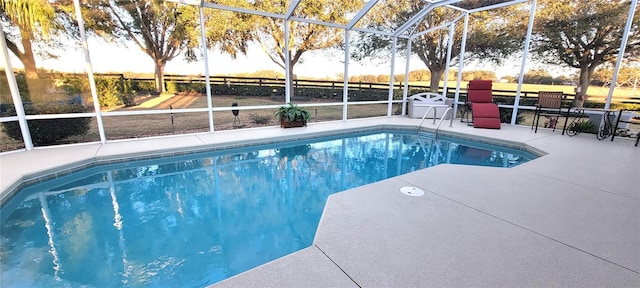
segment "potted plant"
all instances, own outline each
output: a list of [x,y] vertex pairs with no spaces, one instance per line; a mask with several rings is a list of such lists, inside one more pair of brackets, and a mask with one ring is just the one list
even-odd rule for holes
[[288,105],[282,106],[277,109],[274,114],[277,119],[280,119],[281,127],[285,128],[298,127],[306,126],[307,121],[311,118],[311,114],[305,109],[294,104],[290,103]]

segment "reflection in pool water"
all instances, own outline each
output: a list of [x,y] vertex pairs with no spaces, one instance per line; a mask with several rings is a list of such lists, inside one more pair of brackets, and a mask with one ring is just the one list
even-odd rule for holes
[[2,209],[0,264],[2,285],[24,287],[73,286],[85,285],[102,287],[123,286],[206,286],[311,245],[327,196],[337,192],[442,163],[457,163],[490,166],[510,167],[534,158],[533,153],[464,142],[448,138],[434,140],[431,136],[391,132],[324,139],[311,143],[285,143],[275,146],[223,151],[97,167],[25,189]]

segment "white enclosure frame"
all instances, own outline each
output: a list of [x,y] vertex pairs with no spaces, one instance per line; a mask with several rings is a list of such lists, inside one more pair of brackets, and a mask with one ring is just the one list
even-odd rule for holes
[[[0,30],[0,46],[2,61],[6,68],[7,79],[17,115],[12,117],[0,117],[0,122],[18,121],[23,136],[25,151],[34,149],[26,120],[89,117],[96,117],[101,143],[107,143],[102,118],[108,116],[208,112],[210,133],[214,133],[213,113],[219,111],[259,109],[272,109],[280,106],[274,105],[235,107],[212,107],[208,57],[205,37],[203,9],[217,9],[281,19],[284,23],[285,41],[285,83],[290,83],[290,62],[288,50],[289,21],[296,21],[341,29],[345,30],[344,43],[345,51],[344,60],[343,103],[307,104],[300,104],[305,107],[342,105],[342,120],[347,121],[348,105],[380,104],[388,103],[387,116],[391,116],[393,103],[402,103],[402,116],[406,108],[411,50],[411,43],[422,34],[441,29],[449,28],[449,38],[447,50],[447,64],[443,94],[447,95],[448,70],[451,59],[454,29],[457,22],[463,19],[464,23],[454,102],[459,105],[460,85],[464,63],[469,16],[473,13],[526,2],[530,3],[530,13],[520,72],[514,105],[502,105],[513,108],[511,125],[515,125],[523,79],[525,71],[535,13],[537,6],[537,0],[526,0],[488,1],[481,1],[489,5],[472,9],[464,9],[454,5],[465,0],[423,0],[427,4],[411,18],[392,32],[374,30],[355,26],[380,0],[369,0],[353,17],[346,25],[298,17],[293,15],[302,0],[292,0],[284,14],[273,13],[211,3],[200,0],[165,0],[182,4],[198,6],[200,17],[202,45],[204,57],[206,92],[208,99],[206,108],[193,108],[170,110],[119,111],[109,112],[100,110],[90,58],[90,49],[87,43],[79,0],[74,0],[75,14],[78,23],[95,112],[91,113],[26,115],[20,97],[3,32]],[[348,102],[348,92],[350,37],[351,31],[377,34],[392,38],[389,92],[388,101],[370,101]],[[461,11],[462,15],[451,21],[423,32],[416,32],[417,26],[435,7],[444,7]],[[405,74],[402,100],[393,100],[395,63],[397,56],[397,42],[399,38],[408,41],[406,53]],[[609,108],[631,27],[638,0],[632,0],[619,54],[605,107]],[[285,85],[285,104],[291,101],[291,92],[289,85]],[[454,105],[454,115],[457,115],[457,105]]]

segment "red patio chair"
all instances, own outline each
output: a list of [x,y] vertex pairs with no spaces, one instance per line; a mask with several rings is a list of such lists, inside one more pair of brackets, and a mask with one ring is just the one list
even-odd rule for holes
[[479,128],[500,129],[500,114],[498,105],[493,102],[492,95],[492,81],[488,80],[473,80],[468,83],[467,96],[467,101],[472,113],[472,120],[474,128]]

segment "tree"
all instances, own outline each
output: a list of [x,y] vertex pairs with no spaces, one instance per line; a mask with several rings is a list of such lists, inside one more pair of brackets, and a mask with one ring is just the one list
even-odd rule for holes
[[550,73],[543,69],[532,69],[525,73],[523,79],[523,83],[536,84],[552,84],[553,80],[553,76]]
[[[0,0],[0,19],[4,22],[8,22],[11,24],[3,27],[7,47],[22,63],[25,70],[25,74],[28,79],[33,79],[38,78],[34,53],[34,42],[46,39],[51,35],[64,30],[63,19],[67,15],[55,8],[61,3],[37,0]],[[11,27],[15,27],[16,28],[12,31]],[[10,29],[4,29],[6,27]]]
[[[317,51],[339,46],[344,40],[343,32],[326,26],[295,21],[289,21],[289,36],[288,47],[290,72],[289,77],[290,81],[288,84],[293,94],[294,66],[303,61],[302,55],[310,51]],[[306,0],[300,2],[294,14],[298,17],[333,23],[347,24],[350,19],[350,15],[362,7],[362,0]],[[269,17],[255,17],[256,26],[254,37],[271,60],[285,70],[285,33],[283,20]],[[278,0],[265,0],[263,1],[255,1],[254,9],[274,13],[285,14],[287,7]]]
[[506,80],[507,83],[512,83],[517,82],[517,77],[507,75],[500,77],[500,80]]
[[376,82],[381,83],[389,83],[390,81],[390,76],[388,75],[377,75],[376,78]]
[[[594,72],[598,66],[615,60],[618,54],[630,5],[629,1],[594,0],[590,1],[563,1],[545,0],[541,3],[535,25],[535,40],[533,44],[537,57],[554,64],[562,63],[567,66],[580,69],[578,85],[580,90],[576,95],[573,105],[580,108],[586,99],[587,91]],[[630,32],[625,55],[628,60],[633,61],[640,57],[640,32],[638,28],[640,13],[635,13],[635,25]]]
[[[522,11],[509,6],[501,9],[475,13],[470,17],[467,43],[466,47],[467,61],[474,56],[495,63],[499,63],[520,48],[523,41],[525,30],[520,21],[508,21],[512,19],[522,20]],[[439,83],[446,68],[446,61],[448,45],[448,29],[440,29],[419,36],[413,40],[411,50],[427,67],[431,73],[430,90],[437,91]],[[394,0],[384,6],[376,6],[370,11],[371,17],[366,25],[372,29],[378,30],[393,31],[395,27],[399,27],[424,8],[425,2],[418,0],[405,1],[401,0]],[[358,50],[351,54],[355,59],[361,59],[369,57],[386,57],[390,52],[392,40],[388,37],[371,34],[363,37],[357,45]],[[415,33],[425,31],[451,21],[460,15],[459,11],[449,8],[439,7],[434,9],[415,26]],[[452,60],[450,64],[454,65],[459,57],[462,37],[462,21],[458,21],[455,28],[453,47],[451,56]],[[398,47],[402,50],[406,49],[406,41],[398,41]]]
[[409,72],[409,80],[412,81],[425,81],[431,78],[429,77],[431,76],[429,71],[425,69],[420,69],[418,70],[414,70]]
[[[640,79],[640,67],[621,67],[618,73],[616,87],[623,86],[631,87],[635,87]],[[613,77],[613,67],[605,67],[597,68],[593,75],[590,84],[593,85],[600,85],[604,87],[610,85]],[[610,65],[604,64],[610,66]]]
[[634,89],[638,88],[637,87],[640,82],[640,68],[638,67],[624,67],[619,70],[619,72],[618,77],[616,85],[631,87]]
[[601,68],[596,69],[592,75],[590,82],[591,85],[597,85],[605,87],[609,84],[610,84],[613,74],[613,69],[608,69],[603,67],[599,67]]
[[196,59],[196,50],[199,44],[199,37],[198,22],[199,14],[196,7],[188,5],[180,5],[158,0],[145,1],[141,0],[89,0],[84,3],[84,10],[91,13],[91,17],[84,17],[87,21],[87,26],[93,29],[108,40],[130,41],[134,43],[153,60],[155,68],[154,73],[156,92],[166,92],[164,85],[164,70],[166,63],[184,52],[185,58],[189,61]]
[[462,80],[467,81],[479,79],[484,80],[491,80],[496,79],[496,75],[494,71],[482,70],[476,70],[472,71],[466,71],[462,73]]

